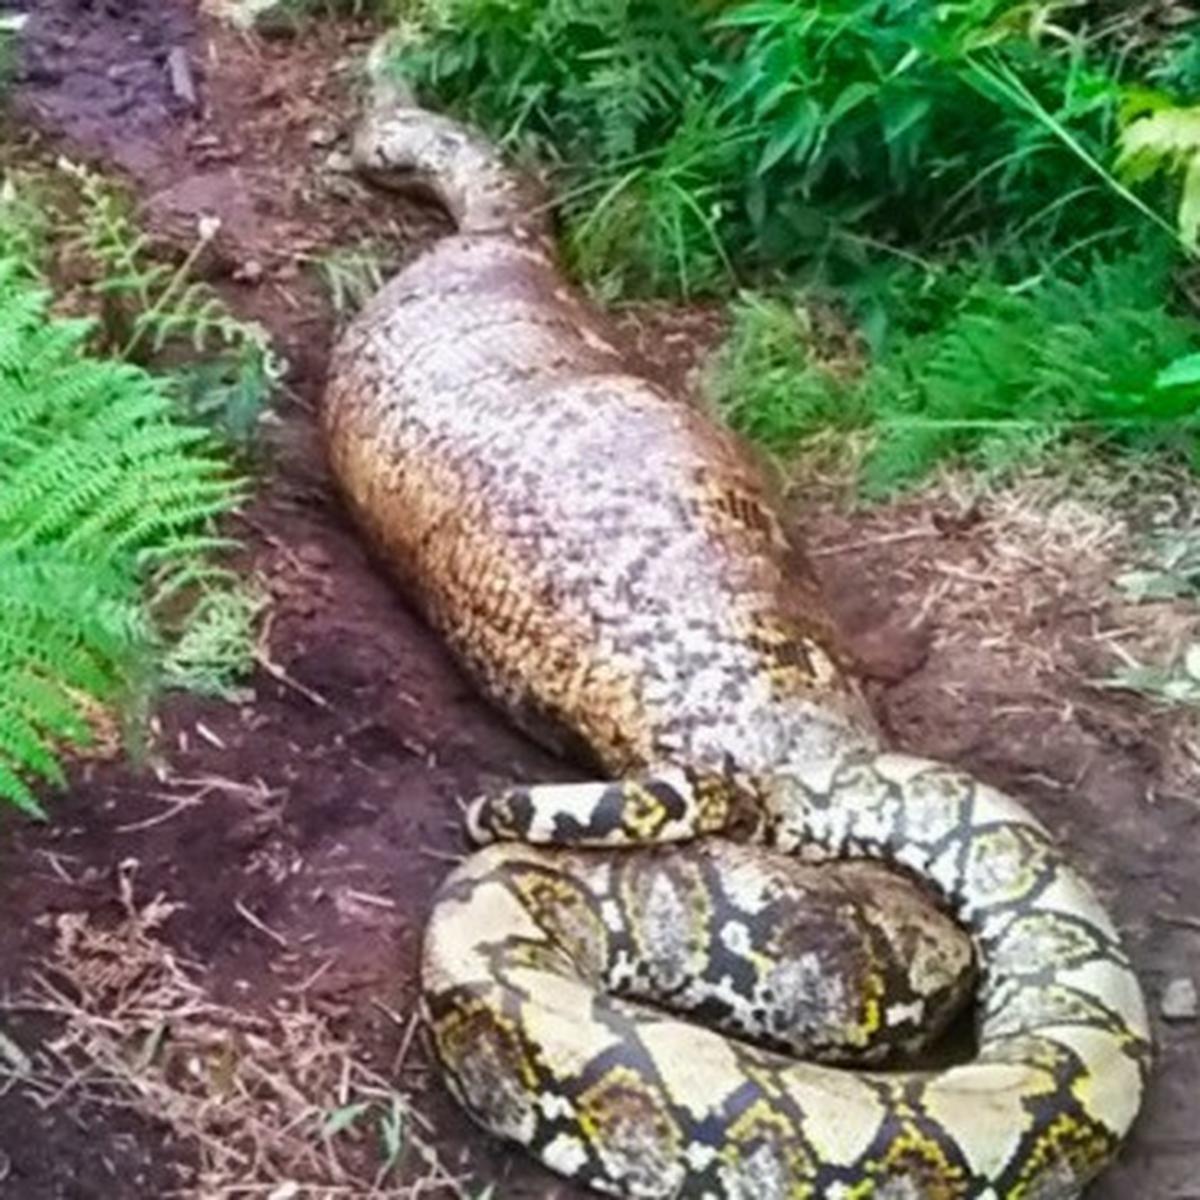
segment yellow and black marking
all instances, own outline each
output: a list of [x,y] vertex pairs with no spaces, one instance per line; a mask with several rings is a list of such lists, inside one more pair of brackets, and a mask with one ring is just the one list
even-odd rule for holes
[[[579,981],[592,1034],[571,1023],[570,1034],[592,1044],[579,1066],[580,1087],[588,1079],[588,1107],[570,1079],[541,1080],[539,1096],[558,1095],[556,1123],[525,1143],[553,1165],[575,1144],[580,1179],[621,1195],[762,1198],[936,1197],[940,1200],[1057,1200],[1076,1196],[1111,1157],[1137,1108],[1149,1060],[1144,1007],[1126,957],[1088,892],[1039,828],[1008,800],[961,775],[953,824],[905,820],[912,797],[945,795],[945,768],[887,755],[875,762],[858,752],[819,783],[797,769],[788,786],[761,789],[772,805],[769,834],[783,848],[807,842],[840,856],[877,853],[927,875],[973,932],[987,970],[979,999],[979,1050],[974,1062],[930,1074],[859,1077],[849,1093],[843,1079],[765,1048],[784,1044],[763,964],[781,945],[813,948],[812,928],[791,939],[763,876],[742,880],[743,863],[766,863],[766,849],[707,841],[680,852],[610,853],[596,882],[585,859],[512,845],[511,855],[548,854],[572,880],[597,891],[588,908],[608,914],[610,959],[598,971],[547,955],[551,970]],[[852,1004],[831,1003],[839,1044],[788,1013],[807,1058],[871,1062],[870,1047],[903,1045],[906,986],[893,967],[905,939],[850,942],[851,931],[880,925],[880,917],[838,898],[846,917],[838,921],[836,904],[818,919],[819,939],[839,948],[815,972],[819,981],[853,980]],[[579,793],[554,785],[526,791],[533,825],[554,830],[564,806],[579,820]],[[447,955],[438,938],[440,904],[430,929],[428,984],[448,997],[439,976]],[[568,1027],[532,1017],[530,992],[516,1009],[541,1037],[568,1036]],[[618,1122],[597,1096],[621,1096],[638,1122]],[[477,934],[481,949],[506,937],[496,923]],[[532,1055],[559,1061],[565,1051],[543,1042]],[[659,1015],[664,1007],[720,1033]],[[650,1002],[652,1009],[623,1008],[622,995]],[[935,787],[917,782],[928,772],[940,773]],[[759,930],[753,945],[741,940],[741,929]],[[779,889],[796,897],[803,891],[793,880]],[[762,1048],[726,1039],[755,1037]],[[924,827],[924,842],[902,835]]]
[[[546,785],[535,789],[514,788],[478,798],[467,815],[472,838],[481,845],[496,840],[516,840],[560,846],[619,846],[656,845],[724,832],[737,810],[738,787],[717,774],[678,772],[667,778],[632,779],[607,783]],[[556,795],[552,805],[537,800],[549,787]]]

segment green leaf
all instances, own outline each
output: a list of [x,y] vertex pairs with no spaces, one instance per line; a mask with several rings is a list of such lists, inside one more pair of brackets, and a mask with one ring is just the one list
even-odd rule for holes
[[878,94],[879,88],[877,84],[859,81],[851,83],[841,91],[831,106],[825,119],[826,126],[831,127],[860,105]]
[[332,1111],[326,1118],[322,1126],[322,1136],[331,1137],[336,1136],[352,1128],[361,1117],[371,1109],[371,1103],[363,1101],[343,1106]]
[[1181,239],[1186,247],[1194,253],[1200,246],[1200,153],[1193,153],[1185,174],[1177,220]]
[[1173,599],[1195,594],[1197,590],[1196,583],[1188,578],[1165,571],[1140,570],[1123,573],[1115,579],[1116,586],[1134,601],[1160,600]]
[[1159,371],[1154,380],[1155,389],[1162,390],[1200,385],[1200,352],[1179,357]]
[[399,1098],[393,1094],[390,1109],[379,1117],[378,1123],[381,1141],[384,1152],[383,1156],[385,1169],[390,1170],[396,1165],[404,1151],[406,1142],[407,1116]]
[[820,131],[821,115],[820,105],[811,97],[798,95],[785,105],[780,115],[773,124],[775,129],[764,146],[757,168],[758,175],[764,175],[787,156],[797,160],[802,159]]
[[1117,168],[1130,182],[1142,182],[1161,170],[1173,171],[1186,167],[1200,150],[1200,107],[1185,108],[1172,106],[1141,116],[1127,124],[1120,134]]
[[1193,643],[1186,651],[1184,661],[1185,670],[1192,680],[1200,681],[1200,643]]

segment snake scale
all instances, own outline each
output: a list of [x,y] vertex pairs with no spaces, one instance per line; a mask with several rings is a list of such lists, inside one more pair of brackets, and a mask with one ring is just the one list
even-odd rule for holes
[[[599,316],[562,281],[543,224],[541,199],[484,139],[393,94],[365,123],[355,145],[358,165],[381,184],[432,191],[458,227],[400,271],[349,327],[336,350],[322,419],[332,466],[351,510],[378,553],[487,694],[535,737],[596,764],[599,782],[520,787],[476,801],[468,820],[483,848],[451,875],[435,897],[425,942],[422,984],[434,1045],[451,1091],[484,1127],[527,1148],[552,1170],[618,1196],[742,1200],[1068,1200],[1114,1157],[1141,1104],[1151,1052],[1143,995],[1110,918],[1040,824],[1016,802],[955,768],[888,751],[832,652],[827,620],[804,585],[761,471],[730,434],[634,370]],[[940,1069],[877,1069],[880,1053],[911,1049],[947,1022],[977,957],[973,1056]]]

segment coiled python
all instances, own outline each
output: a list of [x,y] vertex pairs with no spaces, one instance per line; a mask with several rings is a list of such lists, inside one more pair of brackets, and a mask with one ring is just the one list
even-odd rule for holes
[[[436,897],[426,938],[422,983],[435,1046],[451,1090],[483,1126],[532,1150],[549,1168],[616,1195],[741,1200],[1062,1200],[1076,1196],[1113,1156],[1139,1109],[1151,1050],[1142,993],[1111,921],[1040,824],[1013,800],[949,767],[886,751],[832,654],[825,619],[804,586],[760,472],[730,435],[632,370],[600,318],[563,283],[542,227],[540,198],[476,136],[395,96],[366,122],[355,149],[360,166],[383,183],[432,190],[458,227],[398,274],[350,327],[337,348],[323,418],[332,465],[352,511],[383,558],[484,689],[526,729],[566,752],[585,753],[611,782],[523,787],[476,803],[470,822],[480,840],[500,840],[455,871]],[[805,866],[797,860],[877,859],[928,884],[967,932],[981,967],[974,1058],[939,1070],[881,1072],[862,1065],[944,1023],[960,993],[970,954],[915,889],[860,867]]]

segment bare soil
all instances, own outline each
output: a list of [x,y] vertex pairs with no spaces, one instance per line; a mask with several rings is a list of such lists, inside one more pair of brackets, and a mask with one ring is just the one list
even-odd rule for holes
[[[51,1092],[23,1086],[4,1063],[53,1052],[64,1020],[19,1000],[49,974],[71,921],[114,929],[158,895],[177,905],[153,932],[192,972],[210,1002],[252,1019],[311,1013],[413,1102],[433,1126],[444,1165],[474,1181],[441,1194],[557,1198],[580,1195],[477,1133],[449,1102],[411,1025],[421,930],[431,894],[461,846],[457,802],[493,781],[570,775],[484,704],[366,555],[330,487],[313,428],[335,317],[312,269],[317,255],[369,235],[404,258],[437,230],[437,218],[369,193],[329,164],[353,116],[353,59],[366,48],[369,30],[322,20],[296,40],[246,40],[169,0],[44,0],[34,7],[9,137],[39,131],[28,154],[70,153],[126,175],[138,190],[150,227],[172,245],[187,245],[200,216],[219,215],[224,227],[206,271],[238,311],[267,323],[291,365],[286,389],[266,430],[258,497],[235,528],[274,600],[258,669],[241,704],[176,697],[162,705],[143,761],[83,760],[44,828],[0,816],[0,1001],[0,1197],[28,1200],[128,1200],[170,1196],[268,1196],[239,1180],[206,1177],[203,1148],[153,1105],[80,1076]],[[1160,1055],[1147,1108],[1120,1163],[1088,1193],[1092,1200],[1200,1199],[1200,1024],[1157,1019],[1167,982],[1200,973],[1200,806],[1186,728],[1136,702],[1089,685],[1105,669],[1107,646],[1132,620],[1109,594],[1113,547],[1081,538],[1088,516],[1036,503],[1029,513],[963,503],[947,492],[935,500],[862,514],[829,507],[796,515],[882,720],[903,747],[956,761],[1027,797],[1101,889],[1128,938],[1155,1013]],[[706,314],[648,313],[629,318],[632,333],[671,350],[671,369],[684,373],[716,323]],[[276,1192],[276,1196],[416,1195],[357,1168],[352,1153],[343,1186]],[[171,89],[170,51],[186,56],[199,104]]]

